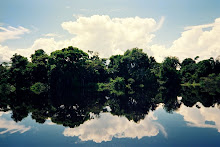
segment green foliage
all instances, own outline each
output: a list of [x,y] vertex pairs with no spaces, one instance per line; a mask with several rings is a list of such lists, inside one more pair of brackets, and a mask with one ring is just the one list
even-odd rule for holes
[[48,58],[49,58],[47,54],[41,49],[35,51],[35,52],[36,53],[31,55],[32,63],[30,64],[29,65],[31,77],[32,83],[38,82],[47,83],[48,83]]
[[119,95],[123,95],[125,91],[125,85],[126,87],[125,83],[125,79],[122,77],[117,77],[114,79],[110,78],[110,82],[108,83],[103,84],[105,83],[99,83],[98,86],[99,86],[98,90],[101,91],[110,91],[111,94],[115,94],[119,96]]
[[[127,89],[131,92],[135,90],[140,88],[143,89],[153,88],[151,87],[157,88],[158,85],[157,80],[155,73],[157,73],[158,65],[153,57],[149,59],[146,53],[144,53],[142,49],[134,48],[130,50],[128,50],[123,54],[125,55],[117,55],[110,57],[110,62],[108,68],[109,73],[111,78],[122,77],[125,79],[125,82]],[[134,80],[131,83],[130,79]]]
[[182,83],[186,83],[187,82],[191,83],[196,80],[194,75],[195,75],[196,70],[197,68],[196,63],[193,59],[189,58],[185,58],[187,59],[184,59],[181,65],[180,73],[182,78]]
[[208,77],[202,77],[200,80],[201,87],[205,90],[204,91],[208,92],[214,95],[215,95],[216,92],[220,93],[220,74],[216,75],[214,72],[213,74],[209,74]]
[[[36,50],[34,54],[31,55],[31,62],[29,62],[27,58],[16,54],[12,57],[9,65],[5,63],[0,65],[0,95],[3,101],[6,101],[7,96],[29,93],[27,97],[21,98],[19,100],[26,100],[33,96],[34,96],[33,101],[38,99],[36,95],[44,97],[52,97],[58,101],[63,101],[63,97],[71,99],[71,101],[78,102],[77,91],[88,87],[91,90],[108,92],[109,95],[115,96],[129,101],[129,107],[132,106],[136,107],[142,104],[145,104],[154,107],[146,101],[163,102],[166,104],[167,110],[171,112],[179,107],[175,99],[175,98],[180,88],[180,83],[185,86],[200,86],[203,91],[213,94],[219,93],[219,81],[220,62],[212,58],[200,61],[196,63],[197,58],[193,59],[189,58],[184,59],[182,63],[175,57],[166,57],[162,63],[157,63],[154,57],[150,57],[141,49],[135,48],[128,50],[122,55],[116,55],[112,56],[108,59],[103,59],[99,57],[98,53],[93,53],[92,51],[88,51],[90,55],[75,47],[70,46],[70,47],[55,51],[48,55],[41,49]],[[15,110],[14,117],[16,118],[17,112],[23,111],[25,112],[21,118],[17,118],[18,121],[24,116],[26,116],[30,108],[22,107],[18,108],[13,104],[13,109]],[[44,122],[45,118],[37,110],[33,117],[40,122]],[[95,112],[101,108],[98,106],[94,106],[91,110]],[[23,106],[28,106],[28,103],[23,104]],[[139,95],[135,95],[135,93],[143,93]],[[127,116],[131,119],[135,119],[130,116]],[[12,103],[17,103],[17,101],[12,101]],[[155,94],[156,90],[159,94]],[[88,113],[85,114],[87,118]],[[144,117],[140,115],[139,118]],[[55,117],[54,121],[58,119]],[[126,94],[128,98],[125,97]],[[174,104],[172,108],[170,107]]]
[[208,76],[211,72],[212,74],[212,68],[211,61],[209,60],[203,60],[197,63],[197,68],[196,73],[199,79],[201,77],[205,77]]
[[176,86],[180,85],[180,80],[181,80],[180,78],[179,71],[177,71],[177,68],[179,65],[180,64],[178,59],[175,57],[168,57],[166,58],[165,58],[164,62],[161,64],[159,77],[160,85],[164,87],[167,87],[176,85]]
[[4,65],[0,64],[0,97],[5,97],[10,93],[11,89],[11,87],[9,83],[8,82],[9,78],[8,67]]
[[[184,59],[181,65],[177,57],[168,57],[161,63],[157,63],[154,57],[150,57],[141,49],[135,48],[128,50],[122,55],[115,55],[107,59],[100,58],[97,53],[89,51],[90,55],[79,49],[74,47],[70,47],[55,51],[48,55],[42,49],[37,50],[31,56],[31,62],[26,58],[20,55],[14,54],[9,65],[5,63],[0,65],[0,109],[4,111],[11,110],[12,114],[12,118],[16,121],[20,121],[31,113],[31,117],[40,123],[44,123],[46,119],[51,118],[52,122],[66,126],[75,127],[90,119],[90,111],[97,115],[102,111],[103,106],[109,105],[112,109],[111,113],[119,116],[123,115],[128,119],[137,122],[145,117],[150,110],[155,110],[159,103],[164,103],[164,109],[169,112],[173,112],[179,108],[181,104],[177,99],[177,96],[182,96],[182,101],[188,106],[192,106],[199,101],[206,106],[211,106],[215,103],[219,103],[220,85],[220,62],[211,58],[207,60],[203,60],[197,63],[191,58]],[[180,85],[181,81],[183,86],[180,93]]]
[[30,83],[30,69],[28,67],[29,62],[28,62],[27,58],[24,57],[20,55],[15,54],[11,59],[11,63],[12,62],[10,67],[9,72],[11,79],[10,77],[9,83],[15,87],[17,91],[18,90],[24,90],[29,89]]
[[36,94],[40,94],[47,91],[47,85],[46,85],[42,83],[38,82],[36,83],[30,87],[30,90]]
[[186,106],[191,107],[193,106],[198,102],[202,103],[204,107],[210,107],[214,105],[215,103],[219,103],[219,93],[216,93],[215,88],[211,90],[211,88],[208,90],[206,90],[207,87],[196,86],[196,87],[191,86],[189,87],[183,86],[181,90],[182,101]]

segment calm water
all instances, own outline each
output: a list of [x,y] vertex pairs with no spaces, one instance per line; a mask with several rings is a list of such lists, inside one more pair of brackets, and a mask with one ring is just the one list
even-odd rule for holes
[[[101,100],[92,101],[86,100],[86,105],[83,103],[71,103],[64,100],[48,105],[42,99],[38,104],[33,100],[29,103],[17,101],[18,105],[13,105],[8,102],[1,103],[2,110],[0,113],[0,146],[77,146],[163,146],[220,146],[220,107],[217,101],[216,95],[212,96],[202,93],[203,97],[197,93],[194,98],[187,96],[183,93],[174,99],[161,103],[157,103],[151,99],[151,102],[144,102],[135,97],[129,99],[130,103],[119,100],[113,100],[109,97],[105,97],[105,101]],[[195,91],[189,95],[195,94]]]

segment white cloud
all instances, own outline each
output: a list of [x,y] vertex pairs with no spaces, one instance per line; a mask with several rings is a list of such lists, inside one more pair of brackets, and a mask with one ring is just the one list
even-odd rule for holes
[[161,29],[162,26],[165,20],[165,18],[166,17],[162,16],[155,30],[156,31],[160,29]]
[[9,61],[12,56],[16,53],[26,57],[30,58],[30,55],[34,53],[36,49],[44,49],[45,52],[49,54],[54,51],[57,50],[59,50],[65,47],[72,46],[72,41],[70,40],[55,41],[55,39],[53,38],[40,38],[36,40],[35,41],[31,47],[22,49],[11,50],[8,46],[4,46],[0,45],[0,62],[5,61]]
[[[106,15],[96,15],[88,17],[78,15],[74,17],[76,17],[76,21],[63,22],[61,25],[63,29],[74,35],[71,39],[57,41],[52,37],[56,37],[57,35],[52,33],[46,34],[47,38],[39,38],[35,41],[31,47],[25,49],[21,49],[11,50],[9,47],[0,45],[0,60],[8,61],[14,53],[18,53],[27,57],[34,53],[35,50],[40,49],[44,49],[47,53],[64,48],[65,47],[72,46],[77,47],[85,51],[92,50],[99,53],[100,57],[109,57],[116,54],[122,54],[128,49],[136,47],[142,48],[148,54],[153,56],[160,62],[167,56],[177,56],[182,60],[185,58],[193,58],[200,55],[200,60],[205,59],[212,57],[216,58],[220,53],[220,18],[216,19],[213,23],[195,26],[190,26],[185,28],[180,37],[176,39],[170,47],[162,44],[152,44],[152,40],[155,36],[154,32],[160,29],[165,19],[163,16],[157,24],[154,19],[150,18],[142,18],[138,17],[128,18],[111,18]],[[208,30],[205,28],[209,28]]]
[[[188,122],[187,125],[193,127],[209,128],[213,128],[217,129],[220,134],[220,110],[216,104],[215,107],[208,107],[210,108],[205,107],[200,103],[198,103],[192,107],[186,107],[185,105],[181,105],[180,109],[178,109],[177,113],[181,114],[184,118],[184,120]],[[207,121],[212,122],[214,122],[214,124],[208,124],[206,123]],[[196,105],[199,105],[200,107],[200,109],[197,108]]]
[[111,18],[106,15],[95,15],[90,17],[86,17],[78,15],[76,16],[77,20],[75,21],[63,22],[62,27],[70,33],[76,35],[76,36],[71,39],[65,40],[55,41],[53,37],[57,37],[57,34],[52,33],[44,35],[47,37],[52,37],[50,38],[40,38],[36,40],[31,47],[24,49],[17,49],[12,51],[7,47],[0,46],[1,50],[3,50],[6,52],[1,52],[0,57],[1,55],[2,60],[8,61],[13,54],[17,53],[27,57],[34,53],[35,50],[42,48],[48,53],[57,50],[70,46],[74,46],[84,50],[85,51],[92,50],[99,53],[101,57],[109,57],[114,54],[123,54],[126,50],[134,47],[145,48],[151,42],[155,35],[153,33],[161,27],[165,18],[163,16],[160,21],[158,25],[155,20],[151,18],[142,18],[138,17],[130,18]]
[[214,23],[206,24],[194,26],[188,26],[184,28],[184,30],[197,29],[201,29],[208,28],[220,25],[220,22],[217,18]]
[[27,33],[31,32],[29,30],[25,28],[20,26],[17,28],[10,26],[8,28],[0,27],[0,42],[3,42],[10,39],[16,39],[20,38],[20,35],[22,35],[26,33]]
[[0,62],[7,61],[9,61],[12,56],[14,53],[11,49],[10,50],[8,46],[2,46],[0,43]]
[[[179,57],[181,60],[185,58],[193,58],[200,55],[200,59],[206,59],[210,57],[214,57],[215,59],[219,54],[220,56],[220,18],[217,18],[214,23],[210,24],[200,25],[196,26],[192,26],[186,27],[184,32],[182,32],[181,37],[174,41],[171,47],[169,48],[165,48],[164,46],[160,45],[155,45],[151,46],[151,50],[153,53],[153,55],[157,54],[156,55],[155,57],[161,61],[161,58],[170,55]],[[209,31],[203,30],[205,28],[210,28],[210,30]],[[159,55],[163,55],[159,57]]]
[[49,34],[45,34],[42,36],[49,37],[62,37],[60,35],[53,33],[47,33]]
[[150,55],[154,56],[157,61],[158,62],[162,62],[164,58],[170,55],[169,52],[170,52],[168,48],[167,48],[163,45],[159,45],[155,44],[150,46],[149,47],[150,50],[145,50],[147,49],[143,50],[148,53],[150,52]]
[[[210,31],[203,31],[200,25],[197,29],[197,27],[194,27],[190,30],[184,31],[181,36],[180,38],[173,42],[171,49],[174,52],[172,53],[178,55],[176,56],[181,56],[185,58],[188,57],[194,57],[198,55],[199,56],[203,58],[207,58],[212,56],[215,57],[220,54],[220,25],[213,25]],[[214,23],[219,24],[220,20],[220,19],[216,19]]]
[[29,56],[34,53],[35,50],[40,49],[45,49],[43,50],[47,53],[50,53],[56,50],[63,49],[61,48],[67,47],[71,45],[71,40],[55,41],[54,38],[41,38],[37,39],[31,47],[27,49],[18,49],[14,51],[17,53],[23,55],[27,57],[31,57]]
[[166,138],[167,134],[163,126],[155,121],[157,119],[153,114],[153,112],[151,112],[144,118],[146,119],[142,120],[138,123],[132,122],[134,121],[129,121],[128,119],[123,116],[122,117],[116,116],[111,115],[113,114],[107,113],[101,113],[99,118],[97,118],[87,121],[79,126],[80,127],[72,128],[67,128],[63,131],[64,136],[78,136],[81,141],[86,141],[91,140],[97,143],[99,143],[105,141],[111,141],[113,137],[118,138],[136,138],[141,139],[142,137],[149,136],[157,136],[160,130],[165,136]]
[[100,53],[101,57],[109,57],[110,55],[123,53],[126,50],[134,47],[145,48],[151,42],[155,35],[152,33],[157,30],[161,27],[164,19],[163,17],[160,22],[158,26],[154,19],[150,18],[142,18],[138,17],[130,18],[111,18],[106,15],[95,15],[90,17],[78,17],[76,21],[63,22],[62,27],[70,33],[76,35],[76,36],[73,40],[74,45],[85,50],[92,50]]
[[11,120],[7,120],[3,118],[1,118],[1,117],[3,114],[7,114],[9,112],[3,113],[1,111],[0,115],[0,127],[1,129],[5,129],[4,131],[0,131],[0,134],[4,134],[9,132],[11,134],[18,132],[23,133],[31,129],[31,127],[26,127],[23,125],[18,124],[15,122]]

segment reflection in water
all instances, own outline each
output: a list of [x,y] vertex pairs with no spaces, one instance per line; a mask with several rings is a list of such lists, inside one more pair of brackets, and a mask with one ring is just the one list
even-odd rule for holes
[[[194,127],[209,128],[216,128],[220,133],[220,110],[217,104],[214,105],[214,107],[205,107],[200,103],[198,102],[197,104],[190,108],[191,107],[186,107],[185,105],[181,105],[180,109],[176,112],[183,116],[185,121],[186,121],[188,126]],[[213,123],[206,123],[208,122],[215,122]]]
[[18,124],[12,120],[7,120],[1,117],[3,116],[1,115],[8,114],[8,112],[0,112],[0,128],[5,130],[3,131],[1,131],[0,134],[10,133],[11,134],[18,132],[23,133],[31,129],[31,127],[26,127],[23,125]]
[[45,124],[50,125],[56,125],[56,123],[53,123],[51,120],[51,118],[48,118],[45,122]]
[[79,137],[81,141],[87,141],[91,140],[97,143],[99,143],[103,141],[111,141],[113,137],[118,138],[136,138],[141,139],[142,137],[149,136],[157,136],[160,130],[163,133],[166,138],[167,134],[163,126],[157,122],[156,123],[157,117],[154,116],[154,112],[151,111],[143,120],[139,121],[139,123],[135,123],[134,121],[129,121],[126,117],[122,116],[122,117],[111,115],[113,114],[107,113],[101,113],[99,117],[97,117],[94,119],[87,121],[79,126],[80,127],[72,128],[67,128],[63,131],[64,136],[77,136]]
[[99,92],[89,89],[83,89],[68,90],[67,97],[60,95],[53,95],[53,93],[47,92],[36,94],[27,90],[23,90],[12,92],[5,97],[0,97],[0,107],[1,115],[8,111],[12,113],[11,117],[15,121],[9,121],[0,116],[0,128],[4,129],[0,134],[3,134],[7,132],[12,133],[18,132],[22,133],[27,132],[30,128],[15,122],[21,121],[30,114],[31,118],[38,123],[50,125],[60,124],[65,127],[63,134],[65,136],[78,136],[80,140],[85,141],[91,140],[97,143],[110,141],[114,138],[136,138],[140,139],[147,136],[158,136],[160,131],[167,138],[168,130],[164,124],[158,122],[158,118],[155,115],[155,110],[161,109],[163,108],[167,113],[171,113],[175,112],[183,116],[188,126],[192,127],[211,128],[216,128],[220,133],[220,124],[219,93],[210,93],[199,87],[181,87],[183,88],[172,86],[174,87],[161,87],[158,89],[138,90],[130,92],[125,90],[122,93],[124,94],[117,95],[118,91],[113,93],[107,91]]

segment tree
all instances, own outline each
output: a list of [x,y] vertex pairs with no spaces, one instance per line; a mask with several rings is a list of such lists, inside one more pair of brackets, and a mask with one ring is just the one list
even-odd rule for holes
[[31,55],[32,64],[30,64],[31,74],[32,85],[33,84],[34,84],[38,82],[44,83],[47,84],[48,82],[48,55],[43,51],[45,50],[40,49],[35,51],[35,52],[36,53]]
[[9,78],[10,80],[8,68],[6,64],[2,65],[1,63],[0,65],[0,109],[3,110],[7,111],[8,107],[7,108],[7,104],[9,100],[9,98],[8,97],[12,90],[12,89],[9,83],[8,82]]
[[196,71],[197,68],[196,63],[193,59],[189,58],[186,58],[186,60],[185,58],[181,64],[180,75],[181,75],[182,83],[186,83],[188,82],[193,83],[193,81],[197,80],[195,79],[195,75],[194,75]]
[[220,57],[219,55],[216,59],[215,63],[214,72],[214,73],[219,74],[220,72]]
[[161,65],[160,70],[159,79],[161,86],[168,88],[169,87],[175,86],[179,86],[180,84],[180,80],[181,80],[180,78],[179,71],[177,71],[177,68],[180,64],[178,58],[174,57],[166,57],[162,64]]
[[[128,85],[131,89],[142,88],[150,88],[155,87],[157,86],[156,77],[151,71],[150,66],[148,55],[145,53],[144,53],[142,49],[134,48],[130,50],[128,50],[123,54],[125,55],[120,55],[112,56],[110,59],[109,67],[109,71],[111,71],[112,78],[121,77],[123,77],[125,80],[126,85]],[[132,85],[129,81],[129,79],[132,79]]]
[[119,76],[119,72],[121,71],[120,68],[121,60],[123,56],[124,55],[114,55],[109,58],[110,61],[108,65],[108,72],[111,78],[117,78],[115,77]]
[[212,73],[213,71],[212,64],[210,63],[213,63],[209,61],[211,60],[203,60],[197,63],[197,68],[196,73],[195,73],[197,78],[197,82],[199,82],[199,80],[201,77],[205,77]]
[[30,85],[30,74],[28,66],[29,62],[28,62],[27,58],[24,57],[20,55],[15,54],[11,59],[11,63],[12,62],[9,70],[10,74],[10,84],[14,85],[14,87],[16,88],[16,92],[18,90],[25,90],[29,89]]
[[49,67],[49,83],[50,89],[53,94],[59,97],[64,97],[62,96],[70,97],[73,95],[72,90],[76,87],[80,87],[85,85],[85,75],[87,74],[84,67],[86,62],[89,58],[88,54],[77,48],[71,47],[70,45],[70,47],[59,50],[52,52],[50,56],[48,61]]

